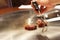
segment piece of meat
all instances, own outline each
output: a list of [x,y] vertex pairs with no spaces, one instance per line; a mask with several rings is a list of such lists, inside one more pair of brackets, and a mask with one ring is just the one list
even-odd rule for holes
[[37,28],[38,27],[32,24],[30,25],[25,25],[25,30],[36,30]]
[[39,28],[47,26],[47,22],[43,21],[39,19],[37,20],[37,24]]

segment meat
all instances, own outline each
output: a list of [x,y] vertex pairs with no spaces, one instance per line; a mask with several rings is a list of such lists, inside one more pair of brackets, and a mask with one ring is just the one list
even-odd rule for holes
[[37,26],[33,25],[35,24],[28,25],[29,24],[25,25],[25,29],[28,30],[33,30],[37,29]]
[[43,20],[43,21],[39,19],[37,20],[37,24],[39,28],[47,26],[47,22]]

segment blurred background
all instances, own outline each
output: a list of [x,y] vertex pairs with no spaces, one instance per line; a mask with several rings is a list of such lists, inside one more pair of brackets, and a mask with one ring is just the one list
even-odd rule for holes
[[26,5],[32,3],[30,1],[32,0],[0,0],[0,8],[4,7],[2,8],[9,7],[19,7],[21,5]]
[[[48,23],[48,31],[44,33],[41,33],[41,29],[40,28],[36,30],[33,30],[33,31],[28,31],[24,29],[24,24],[25,24],[26,19],[28,19],[30,17],[35,14],[34,11],[32,9],[28,9],[26,8],[26,9],[22,9],[22,8],[21,9],[17,7],[20,7],[21,5],[30,5],[31,4],[31,0],[0,0],[0,40],[17,40],[17,39],[20,39],[20,36],[26,33],[29,34],[31,32],[31,36],[33,32],[35,35],[36,33],[41,33],[41,34],[44,34],[45,36],[48,36],[50,38],[51,36],[52,40],[60,40],[60,39],[57,38],[60,38],[60,21],[50,22],[50,23]],[[60,9],[53,9],[50,11],[46,13],[51,13],[52,12],[53,13],[48,15],[48,18],[45,19],[50,19],[55,17],[60,17]],[[57,35],[58,37],[56,37],[56,39],[55,39],[55,35]],[[52,0],[52,1],[57,2],[55,0]],[[57,10],[57,12],[55,12]],[[57,1],[60,1],[60,0]],[[60,4],[60,2],[59,3]],[[50,36],[50,35],[52,35]],[[28,38],[28,36],[27,37]],[[26,35],[25,35],[26,36]],[[59,36],[58,35],[59,35]],[[32,36],[33,37],[33,36]],[[35,37],[35,36],[34,36]],[[30,38],[31,38],[31,37]],[[36,40],[37,40],[37,39]]]

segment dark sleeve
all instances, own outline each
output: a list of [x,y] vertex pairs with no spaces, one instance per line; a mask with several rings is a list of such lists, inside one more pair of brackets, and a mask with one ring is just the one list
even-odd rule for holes
[[14,7],[17,6],[23,5],[27,5],[31,3],[31,0],[12,0],[12,3]]

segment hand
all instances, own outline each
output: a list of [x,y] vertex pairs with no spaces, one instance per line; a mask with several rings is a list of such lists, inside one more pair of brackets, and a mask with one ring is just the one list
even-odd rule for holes
[[[37,5],[41,5],[41,6],[40,10],[41,8],[41,13],[42,13],[46,12],[50,10],[54,7],[54,3],[53,3],[49,0],[38,0],[36,2],[39,4]],[[35,10],[34,5],[33,7],[32,2],[31,0],[31,4],[33,8],[33,9],[35,12],[35,13],[39,14],[39,12]],[[42,8],[45,6],[47,8]]]

